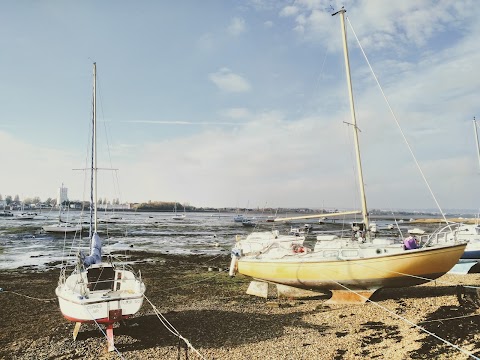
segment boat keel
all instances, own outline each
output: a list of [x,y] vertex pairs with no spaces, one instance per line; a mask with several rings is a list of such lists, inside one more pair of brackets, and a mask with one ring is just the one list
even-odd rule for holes
[[376,290],[357,290],[354,292],[347,290],[331,290],[332,295],[331,298],[326,301],[327,304],[364,304],[373,294]]

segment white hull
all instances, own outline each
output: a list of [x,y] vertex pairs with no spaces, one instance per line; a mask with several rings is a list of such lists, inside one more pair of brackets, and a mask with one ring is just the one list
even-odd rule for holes
[[94,284],[88,282],[87,272],[75,273],[71,275],[62,283],[56,288],[56,294],[58,298],[61,311],[65,318],[72,321],[79,322],[89,322],[112,323],[134,314],[139,311],[143,303],[143,295],[145,291],[145,286],[131,271],[123,270],[115,270],[113,279],[103,280],[101,282],[109,282],[110,285],[108,289],[94,290]]
[[66,223],[59,223],[61,224],[47,225],[42,227],[44,231],[48,232],[63,233],[67,233],[81,231],[82,229],[82,225],[74,225]]

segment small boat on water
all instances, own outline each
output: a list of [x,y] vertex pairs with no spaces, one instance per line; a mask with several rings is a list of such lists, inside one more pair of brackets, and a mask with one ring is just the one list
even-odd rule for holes
[[245,219],[245,218],[243,214],[238,214],[234,216],[233,220],[234,222],[238,222],[242,223]]
[[[355,146],[358,179],[363,221],[354,224],[350,236],[318,235],[313,249],[302,244],[295,243],[295,237],[291,238],[270,237],[266,244],[263,237],[256,235],[260,239],[258,247],[251,245],[255,239],[238,237],[232,252],[230,271],[232,277],[236,272],[254,278],[247,292],[253,295],[268,297],[268,284],[276,284],[278,293],[283,293],[290,297],[303,296],[302,290],[309,290],[332,293],[329,303],[364,303],[378,289],[386,287],[402,287],[418,285],[431,281],[445,274],[455,265],[465,250],[466,242],[455,241],[450,243],[421,243],[413,249],[407,250],[402,242],[395,238],[379,238],[371,228],[367,206],[360,153],[359,138],[350,73],[344,14],[347,11],[344,8],[332,15],[339,15],[341,24],[347,84],[349,95],[353,135]],[[341,216],[359,212],[353,212],[321,214],[280,219],[275,221],[281,221]],[[280,244],[279,239],[284,239]]]
[[0,217],[13,217],[14,215],[11,211],[7,210],[4,210],[0,212]]
[[177,203],[175,202],[174,210],[174,214],[172,218],[174,220],[184,220],[186,219],[185,206],[184,208],[184,212],[182,214],[178,213],[177,212]]
[[14,219],[17,220],[32,220],[39,214],[32,212],[21,212],[23,213],[15,214]]
[[45,232],[54,233],[73,233],[82,231],[83,227],[81,224],[73,224],[66,222],[59,222],[59,223],[48,225],[42,226],[42,228]]
[[248,227],[254,227],[258,224],[252,219],[243,219],[242,224],[243,226]]

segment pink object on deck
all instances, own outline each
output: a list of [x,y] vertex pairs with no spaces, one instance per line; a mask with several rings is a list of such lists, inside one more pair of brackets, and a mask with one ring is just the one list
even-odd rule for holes
[[418,246],[416,238],[412,236],[410,236],[404,239],[404,245],[406,250],[416,249]]

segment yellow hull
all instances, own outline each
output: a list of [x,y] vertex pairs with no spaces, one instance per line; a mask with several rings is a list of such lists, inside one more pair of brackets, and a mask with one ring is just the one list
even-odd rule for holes
[[334,260],[316,259],[314,253],[302,255],[287,256],[281,259],[271,259],[248,257],[243,257],[238,260],[238,272],[256,279],[311,290],[344,290],[344,286],[350,289],[361,290],[374,290],[384,287],[401,287],[412,286],[428,282],[445,274],[456,264],[465,250],[466,244],[429,248],[405,251],[397,254],[349,260]]

